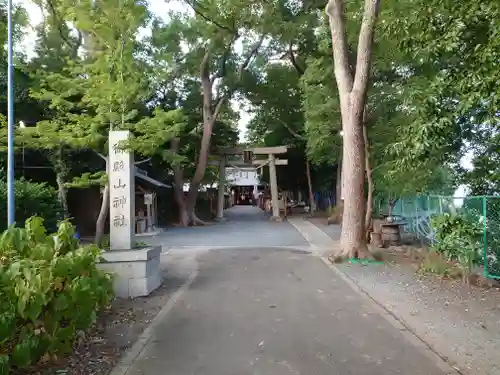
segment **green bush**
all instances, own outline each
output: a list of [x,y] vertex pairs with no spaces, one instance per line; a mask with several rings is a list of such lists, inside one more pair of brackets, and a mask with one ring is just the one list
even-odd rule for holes
[[[19,224],[24,223],[27,219],[33,215],[39,216],[44,218],[46,227],[52,230],[56,229],[57,223],[61,212],[55,189],[44,183],[33,183],[22,178],[15,181],[14,185],[15,203],[15,221]],[[0,230],[5,230],[7,225],[7,184],[5,180],[4,173],[0,170]]]
[[481,223],[460,214],[453,214],[446,213],[433,217],[431,221],[431,226],[435,233],[435,242],[432,248],[444,256],[447,260],[457,262],[461,269],[465,278],[469,275],[474,265],[481,261],[482,257],[481,238],[483,231]]
[[74,238],[75,228],[67,221],[61,222],[56,233],[48,235],[40,217],[32,217],[26,221],[25,228],[11,227],[0,236],[0,375],[8,374],[11,368],[22,369],[43,359],[48,359],[70,351],[77,332],[88,329],[95,323],[97,312],[109,305],[112,297],[112,277],[96,268],[100,255],[100,250],[93,245],[83,246]]

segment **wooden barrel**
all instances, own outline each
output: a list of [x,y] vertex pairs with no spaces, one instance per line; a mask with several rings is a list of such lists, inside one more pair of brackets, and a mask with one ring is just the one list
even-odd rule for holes
[[384,224],[386,225],[382,225],[382,240],[385,244],[385,241],[391,245],[396,245],[400,243],[400,230],[399,225],[392,225]]

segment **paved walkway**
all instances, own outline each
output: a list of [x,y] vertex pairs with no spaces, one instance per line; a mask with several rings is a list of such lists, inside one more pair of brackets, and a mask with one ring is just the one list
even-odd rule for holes
[[220,246],[227,247],[234,246],[238,247],[267,246],[308,246],[307,242],[297,230],[289,222],[270,222],[268,214],[257,207],[249,206],[236,206],[224,211],[226,221],[205,226],[187,228],[171,227],[148,241],[155,244],[160,244],[165,248],[171,248],[201,246]]
[[[224,247],[190,253],[196,276],[164,311],[154,325],[143,349],[125,373],[128,375],[286,375],[447,375],[437,361],[407,339],[408,335],[401,327],[390,323],[371,302],[330,269],[319,257],[315,256],[317,246],[309,246],[290,223],[273,223],[265,221],[259,212],[247,207],[230,211],[233,221],[215,226],[221,233],[213,238],[220,241],[224,232],[230,239],[225,242],[241,247],[228,248]],[[298,249],[279,248],[283,244],[294,244]],[[237,227],[236,223],[247,223],[246,231]],[[179,250],[172,259],[182,257]],[[265,231],[265,237],[259,234],[261,229]],[[261,246],[247,247],[260,242]]]

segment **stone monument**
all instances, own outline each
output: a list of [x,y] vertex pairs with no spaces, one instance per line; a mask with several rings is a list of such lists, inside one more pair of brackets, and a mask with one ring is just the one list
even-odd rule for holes
[[110,147],[108,164],[109,171],[110,197],[110,249],[115,250],[132,249],[135,244],[135,169],[132,152],[124,149],[125,142],[127,142],[129,135],[129,131],[111,131],[109,137],[109,141]]
[[103,261],[99,264],[101,268],[115,274],[115,293],[118,298],[131,298],[148,295],[161,285],[162,280],[160,263],[161,247],[136,247],[135,236],[135,169],[133,153],[125,147],[130,135],[130,131],[109,131],[108,180],[110,195],[110,249],[102,254]]

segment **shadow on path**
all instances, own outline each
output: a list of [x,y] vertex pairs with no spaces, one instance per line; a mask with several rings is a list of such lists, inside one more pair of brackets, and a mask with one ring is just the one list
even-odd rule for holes
[[269,221],[269,215],[257,207],[249,206],[234,206],[224,212],[227,221],[215,223],[206,226],[192,227],[188,228],[170,227],[163,232],[151,238],[143,238],[150,244],[161,245],[165,247],[213,246],[253,247],[294,246],[307,246],[307,242],[293,226],[286,221],[279,223]]
[[403,337],[400,331],[381,317],[365,299],[355,292],[317,258],[299,253],[266,249],[231,250],[225,249],[205,253],[198,256],[199,276],[156,329],[153,336],[127,375],[193,375],[251,375],[255,374],[270,375],[300,374],[311,375],[444,375],[437,365]]

